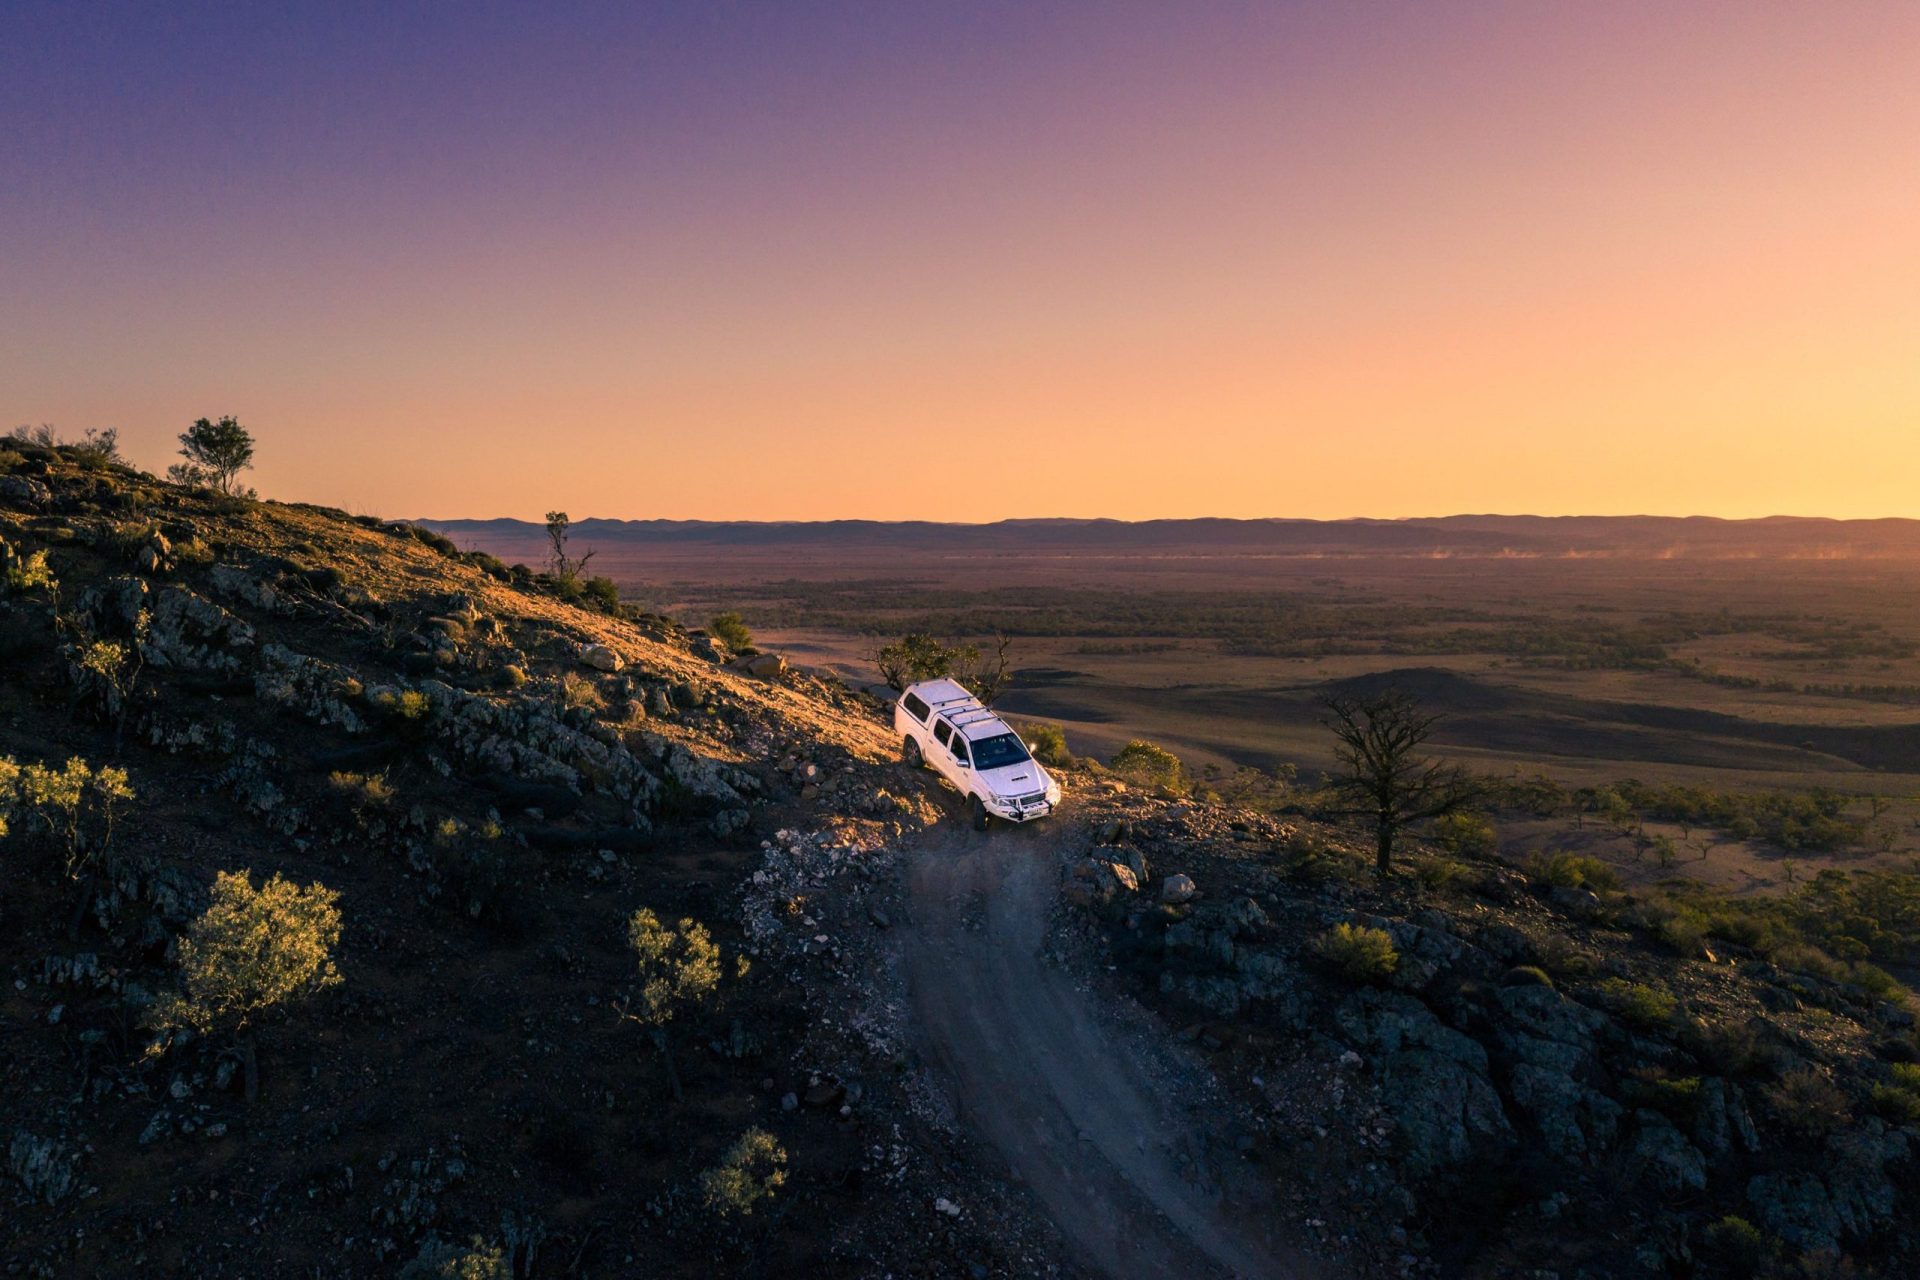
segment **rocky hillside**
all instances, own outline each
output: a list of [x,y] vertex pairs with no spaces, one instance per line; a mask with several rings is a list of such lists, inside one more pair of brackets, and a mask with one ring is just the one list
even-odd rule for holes
[[1372,882],[1344,832],[1307,821],[1141,794],[1096,771],[1070,773],[1070,809],[1043,826],[975,836],[942,784],[900,767],[878,703],[609,600],[579,608],[542,581],[411,526],[182,490],[80,452],[0,444],[0,1270],[30,1276],[1177,1276],[1274,1275],[1598,1277],[1912,1275],[1920,1060],[1906,994],[1838,961],[1701,933],[1681,941],[1631,898],[1487,862],[1419,856],[1390,884]]
[[1325,1244],[1448,1276],[1582,1277],[1920,1275],[1920,1236],[1912,1219],[1920,1184],[1920,1061],[1910,992],[1798,944],[1761,950],[1727,938],[1679,934],[1656,912],[1626,894],[1567,884],[1565,875],[1422,853],[1384,887],[1367,871],[1367,847],[1321,825],[1212,807],[1120,797],[1087,805],[1101,838],[1066,874],[1081,933],[1127,975],[1126,987],[1204,1049],[1258,1123],[1255,1146]]
[[[700,1179],[755,1122],[778,1131],[788,1157],[781,1213],[739,1236],[764,1258],[811,1263],[843,1246],[806,1220],[817,1197],[842,1198],[862,1159],[845,1128],[780,1126],[782,1097],[810,1087],[791,1053],[806,1042],[805,1009],[778,972],[747,969],[739,892],[784,824],[846,849],[892,839],[927,820],[920,787],[899,784],[879,717],[846,691],[730,654],[666,621],[573,608],[428,534],[343,513],[194,494],[80,455],[0,442],[0,757],[18,771],[85,763],[70,806],[13,788],[0,855],[0,1254],[6,1275],[389,1275],[437,1242],[483,1239],[527,1274],[706,1274],[729,1226],[698,1209]],[[155,1031],[152,1008],[180,982],[178,938],[207,907],[217,872],[323,885],[338,894],[337,984],[257,1018],[258,1099],[245,1101],[239,1036]],[[646,1030],[614,1010],[636,994],[628,919],[638,909],[707,926],[725,971],[709,998],[675,1026],[679,1103]],[[109,770],[124,769],[124,800],[96,788]]]

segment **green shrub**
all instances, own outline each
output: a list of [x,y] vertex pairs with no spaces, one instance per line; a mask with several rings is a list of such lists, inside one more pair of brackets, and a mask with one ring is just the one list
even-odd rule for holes
[[597,684],[590,679],[571,673],[562,678],[561,692],[563,706],[570,710],[584,710],[596,714],[606,709],[606,701]]
[[1601,995],[1615,1012],[1631,1025],[1641,1030],[1656,1031],[1670,1026],[1678,1008],[1677,1000],[1670,993],[1646,984],[1630,982],[1620,978],[1610,978],[1598,985]]
[[710,634],[736,653],[744,652],[753,646],[753,635],[738,612],[728,611],[714,615],[709,621],[708,628]]
[[736,1140],[718,1165],[705,1171],[700,1179],[705,1201],[712,1211],[723,1217],[750,1215],[758,1203],[773,1196],[786,1179],[787,1154],[770,1133],[756,1127],[749,1129]]
[[1690,1024],[1683,1038],[1687,1048],[1707,1073],[1730,1077],[1758,1074],[1769,1069],[1774,1055],[1762,1041],[1754,1025],[1748,1021],[1711,1022],[1700,1020]]
[[1872,1100],[1876,1111],[1893,1123],[1904,1125],[1920,1125],[1920,1064],[1908,1063],[1895,1063],[1889,1069],[1889,1082],[1873,1087]]
[[1466,865],[1443,857],[1430,857],[1413,860],[1409,865],[1414,878],[1425,890],[1435,892],[1446,892],[1472,879],[1474,871]]
[[1486,858],[1497,850],[1497,836],[1492,824],[1484,815],[1462,810],[1433,819],[1432,826],[1433,838],[1455,857]]
[[1551,976],[1543,969],[1535,966],[1523,965],[1509,969],[1501,978],[1501,985],[1510,987],[1525,986],[1540,986],[1550,988],[1555,987]]
[[1533,948],[1541,966],[1550,973],[1562,978],[1588,978],[1597,970],[1598,962],[1595,956],[1559,933],[1549,933],[1533,940]]
[[180,989],[157,1001],[150,1012],[151,1025],[164,1032],[187,1026],[204,1034],[222,1030],[240,1036],[247,1071],[246,1090],[250,1102],[257,1089],[252,1027],[265,1013],[340,982],[331,954],[341,935],[336,892],[318,883],[302,888],[277,873],[255,890],[249,872],[217,873],[209,908],[191,923],[179,943]]
[[1690,1124],[1696,1109],[1702,1085],[1702,1079],[1696,1076],[1672,1077],[1656,1074],[1643,1074],[1630,1081],[1627,1091],[1629,1097],[1635,1104],[1656,1110],[1683,1124]]
[[1169,794],[1184,794],[1188,787],[1185,767],[1177,756],[1156,744],[1143,740],[1134,740],[1122,747],[1109,762],[1113,772],[1131,783],[1156,789]]
[[382,690],[371,698],[372,705],[395,720],[405,723],[416,724],[423,722],[430,709],[430,702],[425,694],[416,690]]
[[106,862],[122,806],[134,798],[126,771],[110,766],[92,767],[80,757],[72,757],[59,769],[33,763],[22,765],[0,755],[0,834],[6,834],[6,818],[27,819],[62,855],[67,874],[77,881],[90,875]]
[[502,1249],[488,1244],[476,1236],[467,1247],[430,1236],[422,1245],[418,1254],[399,1271],[400,1280],[513,1280],[512,1266]]
[[328,780],[330,787],[345,799],[356,815],[363,817],[372,812],[390,807],[394,799],[394,790],[383,774],[369,774],[347,771],[335,771],[330,774]]
[[1805,1138],[1819,1139],[1849,1124],[1852,1119],[1851,1106],[1845,1093],[1822,1071],[1809,1067],[1788,1074],[1762,1091],[1762,1095],[1780,1126]]
[[1595,892],[1607,892],[1619,889],[1619,879],[1614,870],[1604,862],[1591,856],[1563,852],[1534,858],[1529,866],[1530,873],[1556,888],[1585,889]]
[[1774,1251],[1769,1240],[1761,1230],[1745,1219],[1734,1215],[1726,1215],[1708,1225],[1703,1231],[1702,1240],[1705,1251],[1736,1280],[1750,1280],[1766,1266]]
[[1074,763],[1074,758],[1068,748],[1063,730],[1059,726],[1043,722],[1031,722],[1023,726],[1023,735],[1036,759],[1044,765],[1055,767],[1071,767]]
[[1399,958],[1390,935],[1384,930],[1342,922],[1317,937],[1312,944],[1315,954],[1330,968],[1348,980],[1357,983],[1383,983],[1397,969]]
[[585,579],[579,585],[580,593],[588,602],[602,611],[611,614],[618,614],[621,607],[618,585],[610,578],[598,576]]

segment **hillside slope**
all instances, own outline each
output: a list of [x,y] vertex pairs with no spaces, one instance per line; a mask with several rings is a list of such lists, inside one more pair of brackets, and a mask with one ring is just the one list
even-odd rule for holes
[[[754,680],[663,619],[618,619],[515,588],[415,533],[318,509],[229,501],[25,446],[0,452],[0,574],[0,758],[57,767],[70,758],[125,768],[131,792],[103,853],[94,816],[83,812],[86,861],[68,875],[60,840],[19,810],[0,849],[0,1153],[14,1177],[0,1179],[0,1258],[31,1274],[346,1275],[389,1274],[436,1235],[501,1241],[524,1273],[556,1274],[569,1263],[703,1275],[711,1251],[690,1186],[751,1123],[776,1123],[782,1094],[807,1088],[789,1056],[806,1039],[805,1011],[775,972],[733,974],[746,949],[736,893],[763,856],[762,841],[790,821],[850,850],[922,825],[928,809],[914,786],[896,797],[879,718],[845,691],[790,674]],[[260,1097],[247,1104],[233,1038],[178,1035],[157,1055],[145,1013],[175,980],[176,937],[205,906],[216,871],[324,884],[340,895],[339,985],[260,1026]],[[612,1011],[633,986],[626,918],[639,907],[710,926],[727,969],[716,998],[678,1029],[679,1105],[645,1032]],[[791,1151],[789,1205],[832,1194],[860,1161],[852,1125],[781,1134]],[[818,1266],[843,1244],[786,1214],[753,1241],[765,1256]],[[107,679],[84,660],[101,643],[123,647]]]
[[[1828,927],[1802,937],[1790,911],[1635,898],[1563,873],[1417,847],[1399,877],[1375,883],[1349,831],[1302,816],[1143,793],[1095,767],[1068,771],[1068,810],[1038,827],[976,835],[942,783],[897,765],[882,706],[769,659],[742,661],[664,618],[564,604],[534,580],[409,526],[189,492],[74,453],[0,447],[0,996],[0,1269],[27,1276],[437,1276],[464,1250],[473,1276],[1369,1277],[1797,1277],[1914,1274],[1920,1065],[1910,994],[1859,956],[1910,957],[1920,933],[1909,879],[1809,886]],[[263,1012],[249,1034],[161,1019],[222,872],[322,886],[338,895],[337,984]],[[697,922],[716,947],[685,983],[643,988],[628,930],[643,909],[686,944]],[[110,830],[103,793],[64,765],[126,771]],[[631,1017],[683,994],[663,1041]]]

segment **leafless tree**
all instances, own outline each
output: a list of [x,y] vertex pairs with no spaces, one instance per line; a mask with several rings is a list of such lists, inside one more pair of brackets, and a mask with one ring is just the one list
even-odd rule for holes
[[1426,757],[1419,751],[1439,722],[1439,715],[1425,711],[1412,696],[1396,688],[1372,696],[1331,695],[1322,700],[1322,722],[1337,738],[1336,753],[1344,769],[1328,779],[1333,788],[1353,805],[1345,813],[1372,818],[1376,839],[1376,869],[1381,876],[1390,875],[1395,842],[1406,827],[1463,809],[1479,795],[1480,787],[1463,769]]

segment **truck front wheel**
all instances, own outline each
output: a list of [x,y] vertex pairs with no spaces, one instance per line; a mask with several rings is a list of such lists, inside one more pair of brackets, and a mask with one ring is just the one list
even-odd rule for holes
[[921,768],[924,763],[924,757],[922,751],[914,737],[908,736],[903,738],[901,749],[901,761],[910,768]]
[[977,831],[984,832],[989,829],[990,816],[984,804],[978,796],[969,796],[968,810],[973,828]]

